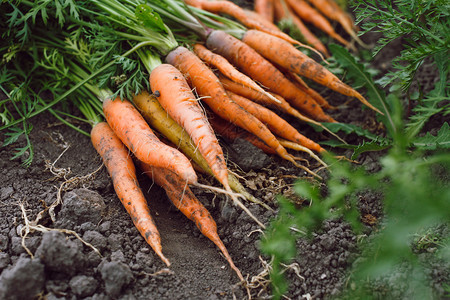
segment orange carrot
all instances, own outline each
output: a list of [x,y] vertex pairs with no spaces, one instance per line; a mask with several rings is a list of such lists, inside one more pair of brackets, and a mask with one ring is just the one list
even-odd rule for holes
[[295,85],[300,89],[304,91],[316,101],[322,108],[327,109],[336,109],[336,107],[329,104],[327,100],[321,96],[318,92],[308,86],[301,77],[297,74],[291,72],[287,72],[289,78],[291,78]]
[[163,144],[152,131],[141,115],[129,101],[118,98],[114,100],[108,98],[103,101],[103,110],[107,121],[109,125],[116,134],[133,154],[140,160],[151,165],[168,168],[178,174],[190,184],[197,184],[197,176],[188,159],[180,152],[176,149]]
[[262,122],[275,134],[286,139],[297,143],[317,152],[324,152],[327,151],[319,145],[301,134],[293,127],[286,121],[270,110],[241,96],[228,91],[230,98],[250,113],[256,117]]
[[230,91],[253,101],[264,106],[277,109],[282,112],[293,116],[304,122],[310,123],[320,127],[335,137],[339,140],[346,144],[346,142],[322,124],[311,119],[303,115],[298,111],[291,106],[289,104],[285,99],[278,95],[271,94],[279,100],[279,103],[274,103],[264,95],[234,82],[228,79],[223,76],[219,76],[221,82],[227,91]]
[[226,138],[229,140],[233,141],[238,138],[244,139],[251,143],[255,146],[263,151],[268,154],[276,154],[276,151],[263,142],[263,141],[254,135],[246,131],[223,119],[216,115],[214,115],[209,118],[210,123],[214,129],[217,134]]
[[302,0],[286,0],[289,5],[292,9],[302,20],[306,22],[311,23],[316,27],[328,34],[328,35],[341,43],[346,46],[349,46],[349,42],[336,33],[332,26],[327,19],[320,14],[317,10],[312,7],[306,2]]
[[131,217],[134,224],[146,241],[163,261],[169,267],[171,262],[162,254],[162,247],[159,233],[150,214],[147,202],[138,184],[135,172],[135,167],[127,149],[106,122],[100,122],[95,125],[91,132],[91,139],[94,147],[100,155],[112,179],[115,191],[118,197]]
[[296,163],[283,147],[279,143],[267,127],[256,118],[234,102],[227,95],[225,90],[215,75],[197,56],[185,48],[179,46],[176,51],[172,51],[166,58],[167,62],[175,66],[185,75],[192,86],[194,86],[204,102],[217,114],[221,117],[258,136],[278,153],[281,157],[294,163]]
[[245,281],[239,269],[235,265],[225,246],[219,236],[217,230],[217,225],[207,209],[203,205],[195,196],[188,186],[187,187],[181,178],[174,173],[166,169],[153,167],[142,163],[140,166],[144,173],[152,179],[165,190],[168,197],[175,207],[181,211],[185,216],[195,223],[200,232],[214,243],[221,251],[224,255],[230,266],[234,270],[241,281]]
[[292,44],[297,44],[303,46],[303,44],[295,40],[288,35],[282,32],[281,30],[266,26],[256,19],[246,14],[245,10],[238,6],[232,2],[223,0],[216,1],[200,0],[184,0],[185,3],[192,6],[203,9],[210,12],[218,14],[223,13],[233,17],[236,19],[248,28],[258,29],[267,33],[278,37]]
[[[320,106],[309,96],[306,93],[299,89],[280,72],[274,65],[264,58],[248,45],[222,31],[216,30],[209,35],[206,42],[208,48],[224,57],[243,72],[259,83],[268,88],[272,92],[278,94],[287,100],[290,104],[306,113],[312,118],[319,121],[332,122],[337,122],[332,118],[324,113]],[[265,40],[260,40],[260,44],[265,44]]]
[[274,16],[274,0],[255,0],[254,3],[254,11],[260,15],[265,19],[270,22],[273,22]]
[[285,19],[290,20],[298,29],[302,35],[306,42],[308,44],[312,46],[323,54],[327,57],[329,57],[329,53],[324,44],[314,35],[297,15],[293,13],[289,6],[285,2],[284,0],[274,0],[275,15],[278,22],[279,22]]
[[264,106],[275,108],[283,112],[291,115],[305,122],[308,122],[317,125],[321,124],[303,115],[291,106],[285,99],[278,95],[272,94],[273,97],[277,98],[279,102],[275,103],[270,99],[263,94],[242,85],[226,78],[223,76],[218,76],[221,82],[225,89],[239,95],[258,103]]
[[[159,103],[176,122],[185,129],[192,139],[202,155],[208,163],[213,173],[216,177],[225,187],[229,186],[228,181],[228,171],[223,153],[218,141],[203,111],[180,70],[169,64],[161,64],[152,71],[150,77],[150,85],[152,90],[157,96]],[[173,51],[181,51],[177,49]]]
[[223,57],[219,55],[212,52],[202,45],[200,44],[195,44],[193,49],[197,56],[201,59],[208,64],[213,66],[218,69],[221,73],[234,81],[250,88],[264,94],[269,97],[272,101],[279,102],[279,100],[272,96],[263,89],[250,78],[244,74],[235,69],[233,65],[230,63]]
[[332,0],[307,0],[311,3],[325,16],[331,20],[339,22],[346,32],[353,38],[362,46],[367,47],[365,43],[360,40],[355,31],[355,26],[353,21],[349,14],[343,11],[341,7],[335,2]]
[[311,79],[335,91],[350,97],[356,97],[363,103],[372,109],[382,114],[382,113],[368,102],[362,95],[352,88],[341,81],[335,75],[300,51],[290,44],[280,39],[256,30],[247,31],[242,40],[264,57],[276,64],[292,72]]
[[244,11],[248,17],[256,20],[262,24],[262,25],[275,31],[280,31],[280,28],[272,22],[271,22],[263,17],[263,16],[254,11],[246,9],[244,9]]

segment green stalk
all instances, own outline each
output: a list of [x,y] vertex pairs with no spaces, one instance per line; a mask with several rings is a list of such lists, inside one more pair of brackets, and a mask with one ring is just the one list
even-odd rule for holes
[[[137,41],[142,41],[146,39],[152,42],[151,45],[159,51],[163,55],[167,55],[172,50],[178,46],[178,44],[169,28],[164,24],[164,33],[159,32],[149,26],[145,26],[145,22],[139,19],[139,17],[127,6],[116,0],[93,0],[94,5],[95,4],[106,13],[111,16],[108,16],[101,15],[121,26],[129,29],[137,33],[142,36],[132,35],[118,31],[113,32],[119,36],[120,36]],[[146,15],[147,19],[144,20],[148,22],[154,21],[155,25],[159,20],[155,21],[156,15]],[[130,1],[124,1],[136,10],[137,8],[137,3]],[[124,15],[127,17],[126,22],[122,21]],[[161,24],[163,24],[161,19]],[[111,17],[114,16],[117,18]]]
[[[22,116],[20,118],[1,127],[0,126],[0,131],[1,131],[10,127],[18,124],[28,119],[38,115],[46,110],[47,110],[66,98],[78,89],[83,85],[97,76],[116,63],[119,57],[117,57],[87,77],[80,81],[71,88],[55,99],[49,103],[36,110],[32,112],[26,116]],[[131,49],[124,53],[121,57],[125,57],[136,51],[142,47],[149,46],[150,42],[146,41],[147,42],[142,42],[136,45]]]
[[137,51],[137,55],[138,54],[141,61],[147,70],[149,74],[158,66],[162,63],[160,58],[158,57],[160,56],[155,55],[150,51],[147,49],[142,49]]

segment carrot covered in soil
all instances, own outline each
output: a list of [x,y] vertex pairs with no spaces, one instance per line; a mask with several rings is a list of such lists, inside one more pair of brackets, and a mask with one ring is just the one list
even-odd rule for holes
[[159,233],[150,214],[146,199],[138,185],[134,164],[128,150],[106,122],[100,122],[95,125],[91,132],[91,139],[94,147],[102,158],[105,165],[112,179],[116,193],[132,220],[137,229],[147,242],[168,267],[171,263],[162,253],[162,247]]
[[108,124],[120,139],[135,156],[140,160],[151,165],[167,168],[178,174],[189,184],[193,184],[197,183],[197,176],[188,159],[180,152],[176,149],[163,144],[156,136],[145,121],[142,116],[129,101],[118,98],[114,100],[108,98],[103,101],[103,110]]
[[329,21],[316,10],[303,0],[286,0],[288,4],[297,15],[304,21],[312,24],[319,29],[326,33],[331,37],[346,46],[350,45],[348,41],[347,41],[338,34],[335,31]]
[[171,52],[166,58],[167,62],[175,66],[185,75],[192,86],[195,86],[197,93],[201,96],[203,101],[217,114],[221,117],[258,136],[269,146],[273,148],[281,157],[296,164],[296,163],[283,147],[279,143],[275,137],[265,125],[260,122],[257,118],[250,114],[228,97],[225,90],[213,72],[193,53],[182,47],[178,47],[176,50]]
[[193,49],[195,54],[202,60],[208,64],[213,66],[219,70],[222,74],[238,83],[239,83],[247,87],[264,94],[273,101],[278,102],[280,101],[274,97],[263,89],[250,78],[244,74],[235,69],[233,65],[230,63],[223,57],[211,51],[202,45],[200,44],[195,44]]
[[254,11],[260,15],[265,19],[270,22],[273,22],[274,16],[274,0],[255,0],[254,3]]
[[367,106],[381,114],[381,112],[367,101],[362,95],[352,88],[344,83],[337,77],[325,68],[315,61],[307,56],[290,44],[280,39],[256,30],[248,30],[245,34],[242,40],[264,57],[276,64],[289,71],[306,77],[312,80],[346,96],[355,97]]
[[228,178],[228,171],[223,153],[218,141],[202,109],[183,75],[178,69],[169,64],[162,64],[153,69],[150,75],[150,85],[152,90],[157,96],[159,103],[176,122],[183,127],[192,139],[199,151],[208,163],[213,173],[216,177],[225,187],[229,187]]
[[191,190],[187,187],[182,179],[174,173],[166,169],[153,167],[142,163],[140,166],[146,175],[152,179],[165,190],[168,197],[175,207],[181,211],[185,216],[195,223],[200,232],[214,243],[221,251],[224,255],[230,266],[234,270],[241,281],[246,282],[240,271],[235,265],[225,246],[219,236],[217,231],[217,227],[216,223],[209,212],[196,197]]
[[[335,120],[323,112],[322,108],[308,95],[297,87],[290,81],[272,64],[251,47],[242,41],[220,30],[216,30],[211,33],[206,40],[206,44],[209,49],[223,56],[241,71],[249,76],[254,80],[266,87],[272,92],[278,94],[287,100],[290,104],[306,113],[312,118],[319,121],[328,122],[336,122]],[[261,45],[269,46],[263,38],[260,42]],[[250,32],[255,30],[251,30],[246,33],[244,37]]]
[[330,56],[328,51],[324,44],[313,34],[303,22],[296,14],[292,12],[291,8],[288,6],[284,0],[274,0],[275,19],[279,22],[283,20],[291,20],[292,22],[297,28],[302,35],[306,43],[310,45],[323,54],[327,57]]

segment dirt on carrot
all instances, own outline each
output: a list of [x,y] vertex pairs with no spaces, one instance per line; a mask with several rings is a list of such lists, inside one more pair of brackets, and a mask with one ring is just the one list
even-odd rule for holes
[[[183,127],[192,139],[196,147],[208,163],[213,173],[222,184],[227,187],[229,185],[228,180],[228,171],[223,153],[218,141],[198,101],[192,92],[182,73],[176,68],[169,64],[161,64],[152,71],[150,75],[150,85],[152,90],[157,97],[161,105],[165,110],[177,123]],[[180,52],[190,51],[183,47],[179,47],[171,52],[175,55]]]
[[94,147],[102,158],[113,182],[114,188],[119,199],[130,216],[134,224],[140,233],[165,264],[170,267],[170,261],[163,255],[160,235],[152,218],[145,198],[138,184],[135,167],[127,149],[106,122],[96,123],[91,132],[91,139]]
[[132,104],[127,100],[123,100],[116,98],[115,100],[109,99],[105,99],[103,103],[103,109],[107,122],[114,132],[133,154],[140,160],[151,165],[168,168],[178,174],[189,183],[193,184],[197,182],[197,176],[188,159],[180,152],[176,149],[168,146],[162,143],[153,132],[142,116]]
[[[271,63],[263,57],[255,50],[245,43],[222,31],[216,30],[209,35],[206,42],[207,47],[213,51],[223,56],[234,65],[254,80],[266,87],[272,92],[278,94],[287,100],[290,104],[306,113],[314,120],[328,122],[336,122],[333,118],[326,114],[318,104],[308,95],[297,87],[288,79]],[[260,40],[260,44],[266,45],[265,40]],[[250,29],[245,35],[247,36]]]
[[367,106],[381,114],[381,112],[367,101],[360,93],[344,83],[338,78],[324,67],[288,43],[280,39],[256,30],[247,31],[242,40],[264,57],[278,65],[292,72],[308,78],[346,96],[355,97]]

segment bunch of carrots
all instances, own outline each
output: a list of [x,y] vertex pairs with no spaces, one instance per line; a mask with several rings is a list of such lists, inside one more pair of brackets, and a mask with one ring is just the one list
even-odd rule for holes
[[[245,138],[267,153],[275,154],[312,174],[317,175],[297,162],[298,158],[289,153],[286,148],[303,151],[325,166],[319,155],[327,151],[319,145],[300,133],[276,112],[288,114],[308,124],[324,127],[320,122],[336,122],[325,110],[337,109],[305,83],[302,76],[347,96],[355,97],[374,110],[361,94],[340,80],[328,70],[295,47],[302,44],[284,33],[271,23],[274,13],[262,19],[227,1],[185,0],[152,1],[128,0],[95,0],[79,3],[81,16],[66,18],[70,28],[78,28],[77,34],[61,34],[61,38],[49,37],[40,41],[42,49],[54,48],[69,69],[63,75],[83,93],[70,89],[78,98],[75,103],[93,126],[90,134],[93,145],[102,158],[113,182],[116,193],[137,228],[147,242],[168,266],[170,261],[163,255],[159,233],[152,218],[144,195],[138,185],[135,164],[148,176],[165,189],[170,200],[184,214],[196,223],[201,232],[218,246],[241,281],[245,281],[217,234],[217,226],[209,213],[190,190],[189,184],[225,193],[260,225],[264,227],[246,208],[239,198],[261,203],[248,194],[233,174],[229,172],[223,152],[215,133],[234,139],[238,137]],[[133,90],[128,100],[101,86],[97,76],[124,58],[148,71],[148,89]],[[99,52],[106,53],[99,62],[117,56],[100,67],[89,64],[78,48],[73,47],[74,39],[96,34],[115,43],[106,45],[92,43],[90,53]],[[196,170],[214,176],[224,189],[199,184]],[[290,13],[295,1],[273,1],[271,9],[279,15],[279,4]],[[99,26],[105,19],[113,24],[109,27]],[[99,98],[102,102],[102,111],[89,108],[98,106]],[[226,19],[222,14],[235,18],[239,23]],[[256,0],[255,7],[268,6]],[[185,47],[179,44],[188,40],[192,42]],[[267,15],[259,7],[258,14]],[[321,1],[310,1],[317,5]],[[24,2],[25,7],[32,3]]]
[[367,47],[356,34],[358,29],[351,16],[347,13],[333,0],[254,0],[254,10],[263,20],[269,24],[285,23],[292,27],[297,29],[305,42],[327,57],[329,56],[327,48],[313,32],[308,28],[307,23],[321,31],[348,48],[355,49],[351,42],[345,39],[335,31],[331,22],[337,22],[352,39],[362,46]]

